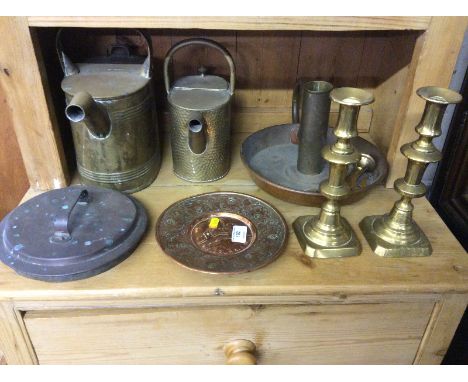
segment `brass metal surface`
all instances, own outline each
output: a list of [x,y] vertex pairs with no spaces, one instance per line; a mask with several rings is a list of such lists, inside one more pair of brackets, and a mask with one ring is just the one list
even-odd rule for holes
[[[65,94],[67,106],[65,113],[71,124],[79,175],[83,184],[109,188],[130,193],[138,191],[150,185],[154,180],[159,172],[161,157],[155,99],[151,79],[151,44],[146,35],[142,34],[147,44],[147,57],[127,56],[117,57],[127,63],[114,63],[115,56],[98,57],[94,63],[87,62],[74,64],[63,51],[60,41],[61,30],[57,35],[57,50],[65,77],[62,82],[61,87]],[[136,59],[142,62],[135,63]]]
[[[231,141],[231,100],[234,92],[235,82],[235,70],[234,63],[230,54],[226,49],[214,41],[206,39],[188,39],[176,44],[168,51],[164,63],[164,78],[169,108],[170,130],[174,174],[185,180],[195,182],[210,182],[224,177],[228,172],[230,167]],[[172,84],[169,76],[169,65],[174,54],[180,49],[192,45],[208,46],[221,52],[229,65],[230,73],[230,80],[229,84],[222,77],[207,74],[204,67],[199,69],[200,74],[183,77],[178,79]]]
[[109,134],[111,127],[111,122],[108,113],[101,107],[98,104],[89,93],[81,91],[75,94],[65,109],[65,113],[68,119],[74,123],[83,122],[93,136],[100,138],[104,138]]
[[350,225],[340,214],[340,201],[348,196],[351,188],[346,181],[348,165],[356,165],[360,160],[361,156],[351,143],[351,139],[357,136],[357,122],[360,106],[372,103],[374,99],[372,94],[361,89],[353,88],[336,88],[330,94],[331,99],[340,105],[338,120],[334,133],[337,139],[333,145],[325,146],[322,152],[324,159],[330,163],[328,180],[321,183],[320,192],[328,199],[323,203],[319,215],[307,216],[302,216],[294,221],[293,227],[299,242],[306,255],[315,258],[329,258],[346,257],[359,255],[362,249],[360,243]]
[[[249,195],[231,192],[214,192],[194,196],[178,201],[172,205],[161,214],[156,225],[156,238],[164,252],[180,264],[191,269],[208,273],[240,273],[252,271],[268,264],[278,257],[285,243],[287,232],[287,226],[279,212],[265,202]],[[234,226],[246,227],[245,242],[238,242],[231,240]]]
[[405,176],[396,180],[394,184],[395,189],[401,196],[388,214],[365,217],[360,223],[361,230],[372,249],[377,255],[385,257],[402,257],[429,256],[432,252],[432,247],[427,237],[412,218],[413,206],[412,199],[424,196],[426,189],[425,185],[421,182],[424,173],[428,165],[439,161],[442,155],[433,144],[432,139],[441,135],[441,122],[447,105],[461,102],[462,98],[460,94],[449,89],[429,86],[418,89],[417,94],[426,101],[425,108],[421,120],[414,130],[420,135],[418,139],[401,147],[401,152],[408,160]]

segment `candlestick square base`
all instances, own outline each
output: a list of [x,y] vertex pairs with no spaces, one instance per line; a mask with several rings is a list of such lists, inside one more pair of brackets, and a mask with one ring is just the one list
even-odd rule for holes
[[413,229],[416,233],[417,239],[411,243],[403,242],[398,244],[398,236],[394,233],[390,231],[386,232],[386,236],[395,236],[394,244],[389,242],[376,232],[375,228],[375,224],[386,215],[375,215],[366,217],[361,221],[359,225],[369,245],[375,254],[382,257],[391,257],[395,258],[402,257],[420,257],[432,255],[432,248],[430,242],[424,233],[414,221],[413,224]]
[[356,256],[360,254],[361,250],[361,245],[349,223],[344,218],[340,217],[343,229],[348,233],[349,239],[344,243],[340,243],[340,245],[334,245],[332,236],[330,239],[330,245],[322,245],[314,241],[314,237],[311,237],[305,234],[305,224],[314,224],[318,219],[318,215],[300,216],[294,221],[293,226],[296,236],[306,256],[313,258],[336,258]]

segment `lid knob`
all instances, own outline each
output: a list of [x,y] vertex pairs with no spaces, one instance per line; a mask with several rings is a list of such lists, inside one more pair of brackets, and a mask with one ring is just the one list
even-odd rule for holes
[[207,74],[208,69],[204,66],[203,65],[198,68],[198,72],[202,77],[205,76],[206,72]]

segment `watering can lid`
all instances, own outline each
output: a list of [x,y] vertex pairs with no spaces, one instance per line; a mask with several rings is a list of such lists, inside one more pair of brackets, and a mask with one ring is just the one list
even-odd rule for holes
[[61,85],[63,91],[72,96],[80,92],[87,92],[95,99],[103,99],[120,98],[135,93],[147,85],[151,78],[152,70],[152,48],[151,41],[148,35],[138,30],[135,31],[143,38],[146,48],[146,56],[138,56],[130,54],[130,50],[128,46],[115,44],[111,46],[107,56],[99,57],[90,60],[93,62],[73,63],[66,53],[64,52],[61,40],[61,36],[63,29],[60,29],[56,36],[56,47],[59,61],[65,75]]
[[88,186],[72,186],[66,188],[49,191],[33,198],[16,208],[0,222],[0,260],[18,273],[27,277],[47,281],[67,281],[80,279],[92,276],[108,270],[129,256],[143,235],[147,225],[147,216],[142,206],[132,198],[117,191]]
[[61,85],[63,91],[72,96],[79,92],[83,91],[89,93],[94,99],[103,99],[116,98],[135,93],[147,85],[150,79],[142,75],[141,70],[141,65],[135,64],[120,64],[98,63],[83,63],[75,65],[79,68],[79,73],[69,75],[64,78]]
[[229,102],[231,95],[228,82],[224,78],[213,75],[207,75],[203,74],[183,77],[175,81],[168,95],[169,101],[174,105],[193,110],[209,110],[214,109]]

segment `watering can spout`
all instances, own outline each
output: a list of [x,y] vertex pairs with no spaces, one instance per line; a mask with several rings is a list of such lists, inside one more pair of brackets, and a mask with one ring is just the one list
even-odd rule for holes
[[75,94],[67,106],[65,110],[66,117],[72,122],[83,122],[93,136],[100,138],[104,138],[109,134],[111,125],[108,113],[95,102],[91,95],[86,92],[80,92]]
[[188,126],[189,146],[191,151],[195,154],[200,154],[204,152],[206,148],[207,141],[205,129],[206,129],[205,125],[202,121],[201,114],[198,118],[193,118],[189,121]]

